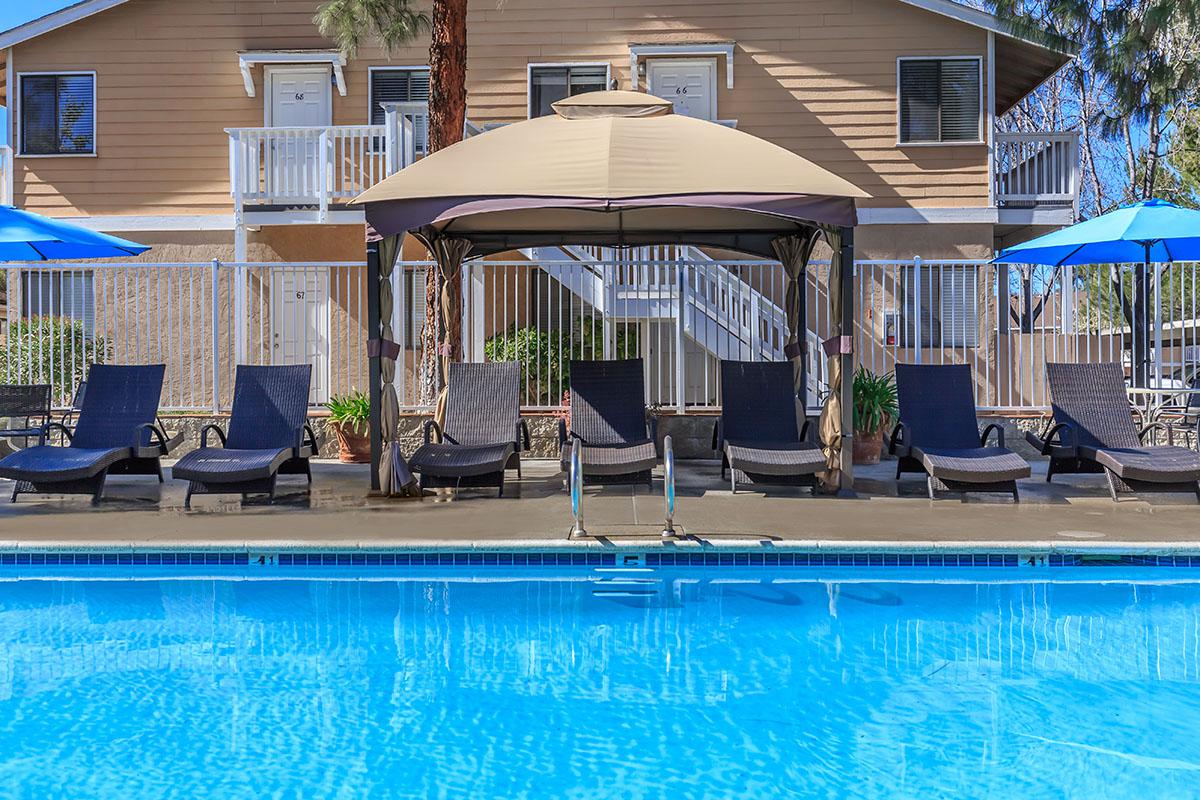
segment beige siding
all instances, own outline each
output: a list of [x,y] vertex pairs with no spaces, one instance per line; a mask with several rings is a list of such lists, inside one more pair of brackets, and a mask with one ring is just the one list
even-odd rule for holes
[[[469,116],[476,121],[513,121],[526,117],[528,63],[600,60],[609,63],[622,86],[629,86],[629,43],[736,41],[734,89],[725,88],[723,62],[718,71],[718,114],[844,175],[874,195],[862,205],[979,206],[987,203],[986,149],[982,146],[896,147],[896,57],[909,54],[985,55],[987,34],[980,30],[891,0],[509,0],[472,3],[469,21]],[[97,72],[98,158],[19,158],[15,176],[18,202],[31,210],[58,215],[229,213],[227,128],[263,125],[262,68],[255,68],[258,97],[246,97],[236,55],[239,50],[328,47],[310,23],[316,0],[134,0],[14,48],[14,72],[81,68]],[[348,96],[333,98],[335,124],[362,124],[368,116],[368,65],[389,63],[379,52],[365,52],[346,69]],[[409,65],[426,61],[425,42],[392,54],[390,64]]]

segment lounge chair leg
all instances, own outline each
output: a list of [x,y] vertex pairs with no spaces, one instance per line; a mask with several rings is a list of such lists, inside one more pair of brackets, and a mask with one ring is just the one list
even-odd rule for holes
[[19,492],[20,485],[20,481],[14,481],[13,491],[11,495],[10,502],[15,503],[17,499]]
[[193,488],[190,482],[188,488],[185,494],[185,498],[184,505],[185,510],[191,510],[191,500],[193,493]]
[[156,470],[158,481],[161,484],[165,482],[161,462],[156,462]]
[[1011,491],[1015,504],[1020,502],[1018,486],[1014,480]]
[[304,463],[305,472],[307,483],[311,485],[313,481],[311,466],[310,462],[306,459]]
[[501,470],[498,483],[498,497],[504,497],[504,474]]
[[902,457],[897,459],[897,465],[895,479],[898,480],[901,478],[902,472]]
[[1055,463],[1055,459],[1051,458],[1048,465],[1046,477],[1046,482],[1049,483],[1054,473]]
[[1118,502],[1118,490],[1115,477],[1111,470],[1106,468],[1105,473],[1108,483],[1111,498],[1114,502]]
[[931,501],[936,500],[936,496],[932,476],[927,476],[927,490],[928,496]]

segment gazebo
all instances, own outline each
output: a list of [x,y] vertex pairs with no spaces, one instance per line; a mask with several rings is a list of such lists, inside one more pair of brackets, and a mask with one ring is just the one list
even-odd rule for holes
[[364,206],[367,226],[368,302],[373,489],[388,491],[399,410],[393,382],[399,347],[393,340],[391,276],[404,234],[413,234],[436,258],[442,286],[441,369],[460,357],[457,347],[462,304],[459,271],[464,260],[522,248],[565,244],[619,246],[685,244],[729,250],[778,260],[787,274],[786,308],[789,332],[784,352],[793,363],[798,396],[808,384],[805,369],[806,264],[822,236],[834,252],[828,287],[832,336],[825,342],[831,388],[821,413],[821,441],[828,463],[827,488],[851,493],[852,402],[853,238],[856,199],[868,196],[856,186],[784,148],[732,128],[673,114],[670,102],[640,92],[610,91],[577,95],[554,104],[556,114],[504,126],[463,141],[427,157],[380,182],[354,200]]

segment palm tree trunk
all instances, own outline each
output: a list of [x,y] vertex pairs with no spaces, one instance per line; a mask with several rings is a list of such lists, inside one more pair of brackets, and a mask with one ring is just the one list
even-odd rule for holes
[[[429,148],[431,153],[455,143],[463,138],[466,103],[466,28],[467,0],[434,0],[431,17],[432,37],[430,48]],[[438,270],[432,266],[427,270],[426,293],[426,324],[422,336],[422,354],[420,372],[422,399],[425,403],[432,403],[440,390],[439,347],[443,329],[448,323],[440,315],[440,300],[443,284]],[[461,341],[452,344],[452,352],[461,353]],[[452,331],[460,326],[451,326]]]

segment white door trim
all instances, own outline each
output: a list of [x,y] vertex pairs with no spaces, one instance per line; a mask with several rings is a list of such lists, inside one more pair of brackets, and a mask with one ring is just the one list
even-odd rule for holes
[[319,72],[324,74],[326,78],[324,85],[326,126],[332,126],[332,67],[327,64],[306,64],[264,65],[264,127],[274,127],[273,114],[273,106],[275,93],[273,83],[275,75],[290,72],[313,73]]

